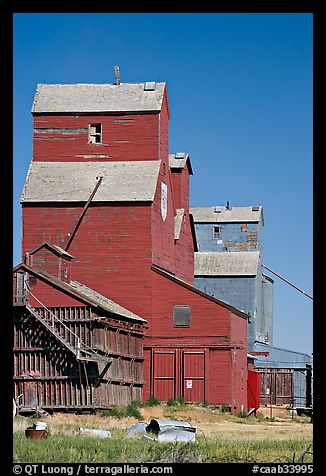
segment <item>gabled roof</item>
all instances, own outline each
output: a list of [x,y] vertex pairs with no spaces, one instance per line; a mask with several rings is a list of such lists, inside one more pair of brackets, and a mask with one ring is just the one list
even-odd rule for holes
[[86,113],[151,112],[157,112],[161,111],[166,82],[156,82],[154,90],[145,90],[145,83],[121,83],[120,85],[110,84],[38,84],[32,108],[32,113]]
[[163,269],[155,265],[152,265],[151,269],[155,272],[168,279],[196,294],[201,296],[205,299],[212,301],[229,310],[234,314],[245,319],[249,319],[249,314],[246,313],[225,302],[214,297],[198,289]]
[[20,270],[24,270],[42,279],[60,289],[68,293],[76,298],[88,303],[88,304],[102,309],[115,315],[118,320],[121,317],[129,321],[140,324],[145,324],[147,321],[134,313],[121,306],[115,302],[82,284],[76,281],[71,281],[70,284],[66,283],[55,277],[49,273],[34,267],[29,266],[23,263],[22,263],[14,267],[13,271],[15,272]]
[[103,176],[102,182],[92,201],[96,202],[101,201],[105,202],[128,201],[134,202],[139,201],[153,201],[160,167],[160,161],[156,161],[108,162],[104,163],[94,162],[47,162],[31,161],[21,198],[21,203],[32,202],[86,202],[94,189],[98,176]]
[[193,172],[190,160],[190,157],[188,153],[184,152],[181,153],[169,154],[169,165],[171,169],[172,170],[176,170],[181,171],[187,164],[188,170],[190,175],[193,175]]
[[54,251],[55,253],[65,257],[71,259],[74,257],[65,250],[57,245],[47,242],[44,242],[31,250],[29,253],[30,255],[33,254],[42,248],[45,247]]
[[191,207],[190,210],[193,215],[195,223],[217,223],[238,222],[242,223],[249,222],[256,222],[263,221],[263,206],[254,206],[232,207],[231,209],[221,206],[210,206],[208,207]]
[[259,252],[196,252],[194,260],[194,276],[255,276],[257,275],[259,260]]

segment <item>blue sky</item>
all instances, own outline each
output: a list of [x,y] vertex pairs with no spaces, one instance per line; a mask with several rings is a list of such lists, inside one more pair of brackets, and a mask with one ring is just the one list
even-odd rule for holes
[[[21,261],[21,207],[19,201],[32,153],[32,117],[30,113],[37,83],[110,83],[114,82],[113,65],[120,65],[121,82],[166,81],[171,117],[169,129],[169,152],[187,151],[190,155],[194,173],[191,179],[191,206],[225,205],[228,199],[233,206],[263,205],[265,219],[263,249],[263,263],[312,296],[312,175],[313,171],[312,154],[312,14],[294,13],[147,13],[53,14],[18,13],[14,15],[14,157],[13,210],[14,230],[13,257],[15,265]],[[274,280],[274,345],[307,353],[312,353],[312,301],[271,274]]]

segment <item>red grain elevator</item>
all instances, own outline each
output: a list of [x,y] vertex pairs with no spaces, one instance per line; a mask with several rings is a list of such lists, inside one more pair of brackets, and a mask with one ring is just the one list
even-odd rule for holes
[[194,252],[197,248],[192,217],[189,211],[189,179],[193,172],[188,152],[169,154],[168,129],[170,115],[166,82],[124,83],[118,81],[114,84],[40,84],[37,88],[33,105],[33,155],[21,198],[23,223],[22,256],[46,241],[58,246],[74,257],[69,272],[72,280],[82,276],[84,284],[145,319],[148,324],[144,344],[144,380],[143,401],[153,396],[161,400],[183,398],[188,402],[205,401],[216,404],[228,404],[233,413],[247,407],[247,314],[194,288]]

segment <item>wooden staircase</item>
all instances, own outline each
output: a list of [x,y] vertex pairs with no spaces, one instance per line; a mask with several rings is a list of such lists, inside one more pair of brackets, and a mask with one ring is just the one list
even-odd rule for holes
[[[65,347],[71,352],[73,353],[78,361],[85,361],[89,362],[92,361],[104,364],[104,366],[101,372],[101,376],[103,376],[111,363],[113,359],[106,356],[98,353],[93,349],[82,342],[81,339],[77,336],[77,346],[75,347],[62,336],[62,334],[57,331],[55,327],[54,320],[51,321],[46,320],[37,310],[28,303],[26,303],[26,308],[48,331]],[[55,321],[63,326],[75,337],[76,336],[60,319],[55,316]]]

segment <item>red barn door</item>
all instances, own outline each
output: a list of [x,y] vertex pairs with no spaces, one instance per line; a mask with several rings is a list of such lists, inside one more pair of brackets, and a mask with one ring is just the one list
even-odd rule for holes
[[260,372],[254,370],[248,369],[247,393],[247,402],[248,410],[252,409],[253,408],[259,408],[260,406]]
[[176,396],[175,388],[176,386],[176,353],[169,351],[154,351],[154,357],[153,362],[154,366],[153,370],[154,378],[154,397],[160,401],[175,400]]
[[201,402],[205,401],[205,356],[204,352],[196,352],[185,351],[183,354],[183,394],[185,402]]

